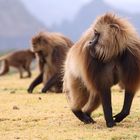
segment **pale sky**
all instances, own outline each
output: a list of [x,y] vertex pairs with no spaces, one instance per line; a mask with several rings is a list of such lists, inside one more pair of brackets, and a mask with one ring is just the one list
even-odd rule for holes
[[[65,19],[68,20],[72,20],[74,16],[78,13],[79,9],[85,4],[93,0],[22,0],[24,4],[25,4],[32,14],[39,18],[39,19],[47,25],[49,26],[49,25],[57,23],[57,24],[61,23],[61,21]],[[113,6],[119,9],[121,9],[125,10],[129,12],[139,12],[140,14],[140,0],[104,0],[104,1]]]
[[121,9],[125,10],[129,12],[135,13],[139,12],[140,14],[140,0],[103,0],[106,2],[115,7],[119,9]]
[[41,21],[46,21],[47,19],[47,24],[50,25],[53,23],[51,22],[56,23],[54,22],[58,23],[64,19],[71,20],[74,16],[84,4],[92,0],[22,0],[24,4],[26,4],[27,7],[33,15],[37,16]]

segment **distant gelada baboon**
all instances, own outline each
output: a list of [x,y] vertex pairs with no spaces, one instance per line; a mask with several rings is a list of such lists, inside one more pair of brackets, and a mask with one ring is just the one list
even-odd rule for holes
[[[20,78],[32,77],[31,76],[31,72],[30,68],[31,62],[35,59],[35,55],[31,50],[27,49],[28,50],[21,50],[13,52],[10,53],[1,57],[0,56],[0,61],[4,61],[3,62],[1,70],[0,75],[1,76],[9,72],[9,68],[12,67],[16,68],[16,70],[17,68],[20,74]],[[29,74],[25,77],[23,77],[23,70],[24,70]]]
[[67,52],[69,49],[73,44],[69,39],[58,33],[42,32],[40,32],[40,33],[33,37],[32,40],[32,50],[37,54],[38,62],[40,70],[40,74],[37,77],[31,84],[28,89],[28,92],[31,93],[36,86],[43,82],[44,88],[43,86],[42,92],[45,93],[49,90],[57,93],[61,93],[62,91],[62,79],[63,75],[61,72],[61,68]]
[[[115,14],[108,13],[104,15],[99,17],[94,23],[81,38],[69,51],[66,60],[64,68],[64,91],[66,94],[70,103],[72,111],[78,119],[86,123],[94,123],[94,121],[91,117],[91,113],[101,104],[102,104],[107,127],[112,127],[118,122],[122,121],[130,112],[131,105],[135,94],[139,87],[140,83],[140,39],[136,32],[134,27],[126,20],[115,15]],[[125,91],[124,103],[121,112],[113,117],[112,115],[111,94],[111,87],[117,83],[121,83]]]

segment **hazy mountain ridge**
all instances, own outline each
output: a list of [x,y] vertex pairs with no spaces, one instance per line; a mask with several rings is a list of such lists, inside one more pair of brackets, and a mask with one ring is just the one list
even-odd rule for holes
[[128,18],[128,20],[134,24],[134,25],[138,30],[140,33],[140,19],[139,21],[140,14],[131,14],[114,8],[109,5],[101,0],[93,0],[93,1],[89,3],[82,7],[78,13],[75,18],[72,22],[64,21],[60,25],[56,25],[52,26],[52,29],[55,31],[61,32],[74,40],[77,40],[86,29],[92,24],[94,20],[97,16],[102,14],[106,12],[113,12],[126,18]]
[[[0,50],[15,49],[13,48],[19,49],[29,47],[29,42],[33,34],[34,35],[38,31],[46,29],[46,27],[30,14],[26,9],[23,3],[19,0],[0,0]],[[73,40],[76,41],[81,35],[89,26],[97,16],[102,14],[108,11],[116,11],[118,14],[128,18],[135,26],[138,30],[139,32],[140,26],[140,19],[139,21],[140,14],[130,14],[126,12],[118,10],[105,3],[103,0],[94,0],[92,1],[81,8],[78,13],[73,20],[74,21],[68,21],[64,20],[60,25],[57,24],[53,25],[49,28],[52,31],[56,32],[60,32],[69,37]]]
[[29,41],[32,35],[38,31],[45,28],[45,26],[32,16],[26,9],[22,3],[18,0],[0,0],[0,50],[2,50],[18,48],[18,49],[28,47],[29,45]]

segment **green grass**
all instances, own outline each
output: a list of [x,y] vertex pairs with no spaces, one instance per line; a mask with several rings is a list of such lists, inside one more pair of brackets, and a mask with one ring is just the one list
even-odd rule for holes
[[[36,75],[35,71],[32,79],[26,79],[20,80],[18,74],[12,74],[5,76],[0,77],[0,140],[18,140],[16,139],[23,140],[140,140],[140,93],[138,92],[134,100],[130,115],[122,122],[115,127],[110,129],[106,127],[102,109],[101,107],[94,112],[92,116],[96,122],[95,124],[86,125],[79,121],[71,112],[65,96],[64,94],[56,94],[52,93],[44,94],[40,94],[39,92],[42,85],[37,88],[33,94],[28,94],[26,90],[28,86]],[[121,109],[123,101],[123,94],[119,90],[117,86],[112,89],[113,93],[112,95],[113,97],[113,112],[114,114],[118,113]]]

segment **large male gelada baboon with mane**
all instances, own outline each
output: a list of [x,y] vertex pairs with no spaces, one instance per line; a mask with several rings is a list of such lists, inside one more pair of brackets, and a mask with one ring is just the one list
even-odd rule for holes
[[[9,68],[12,67],[16,68],[16,70],[17,68],[20,74],[20,78],[32,77],[31,76],[31,72],[30,68],[31,62],[35,59],[35,55],[31,50],[27,49],[28,50],[21,50],[13,52],[10,53],[1,57],[0,56],[0,61],[3,61],[2,67],[1,69],[0,76],[4,75],[9,72]],[[23,71],[25,71],[29,74],[25,77],[23,77]]]
[[[123,120],[130,112],[131,105],[135,94],[139,87],[140,83],[140,40],[138,35],[134,28],[128,21],[113,14],[109,13],[99,17],[96,20],[87,31],[81,38],[69,51],[65,62],[64,71],[64,91],[66,94],[70,103],[72,111],[76,117],[85,123],[94,123],[94,121],[91,117],[91,113],[101,104],[102,104],[107,127],[114,127],[115,123]],[[117,83],[121,83],[125,90],[125,94],[123,107],[120,113],[112,117],[111,92],[111,87]]]
[[62,92],[62,81],[63,73],[61,73],[61,68],[67,52],[69,49],[73,44],[69,39],[58,33],[42,32],[32,38],[32,49],[36,54],[38,59],[39,69],[40,67],[40,72],[38,76],[36,78],[31,84],[28,89],[28,92],[31,93],[36,86],[43,82],[44,88],[43,86],[42,92],[45,93],[49,90],[52,91],[59,93]]

